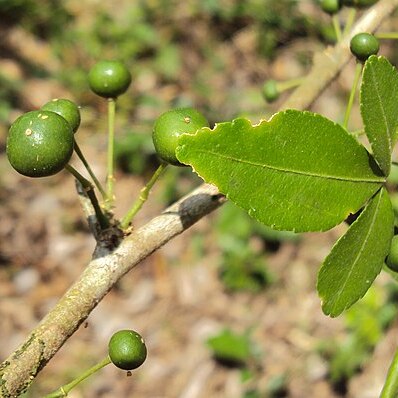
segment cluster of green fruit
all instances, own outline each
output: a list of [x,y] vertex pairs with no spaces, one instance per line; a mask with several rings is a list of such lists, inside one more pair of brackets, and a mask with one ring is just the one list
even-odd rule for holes
[[[14,169],[23,175],[31,177],[42,177],[54,175],[63,169],[68,163],[72,155],[75,143],[74,135],[80,124],[81,118],[78,106],[73,102],[67,99],[55,99],[42,106],[40,110],[28,112],[21,116],[11,125],[7,139],[7,156]],[[156,121],[153,132],[153,140],[156,152],[163,161],[175,165],[181,165],[176,157],[175,152],[179,135],[183,133],[195,133],[200,127],[208,126],[208,122],[204,116],[196,110],[191,108],[182,108],[169,111],[161,115]],[[127,90],[131,82],[131,74],[123,63],[116,61],[100,61],[89,71],[88,80],[91,90],[98,95],[105,98],[116,98]]]
[[[78,106],[73,102],[67,99],[55,99],[42,106],[40,110],[28,112],[21,116],[11,125],[7,139],[7,156],[14,169],[23,175],[31,177],[42,177],[54,175],[63,169],[69,161],[72,155],[74,147],[74,135],[80,124],[81,118]],[[96,64],[89,73],[89,86],[97,94],[103,97],[112,98],[117,96],[126,91],[131,81],[130,73],[123,63],[116,61],[103,61]]]
[[25,176],[34,177],[40,177],[49,176],[57,173],[64,168],[69,161],[72,155],[74,147],[74,135],[80,124],[80,112],[77,106],[72,101],[65,99],[55,99],[45,104],[40,110],[28,112],[19,117],[11,126],[7,139],[7,154],[10,162],[14,169]]

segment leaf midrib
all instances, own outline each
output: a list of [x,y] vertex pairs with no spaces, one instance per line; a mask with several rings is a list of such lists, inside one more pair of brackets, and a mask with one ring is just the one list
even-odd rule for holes
[[[336,306],[341,294],[344,290],[353,272],[356,265],[364,250],[364,247],[372,231],[379,209],[380,203],[382,199],[382,192],[379,192],[379,199],[369,228],[365,238],[355,259],[352,263],[352,265],[347,277],[344,282],[343,284],[336,294],[336,298],[334,301],[334,305],[332,306],[333,310],[335,310],[335,306]],[[334,311],[329,311],[332,313]]]
[[[377,105],[379,106],[380,110],[387,134],[386,133],[387,137],[389,150],[391,152],[392,145],[392,141],[390,129],[388,123],[386,114],[382,105],[381,106],[382,102],[380,94],[379,86],[373,69],[371,69],[371,78],[375,87],[375,92],[378,100]],[[370,130],[369,133],[373,133]]]
[[196,150],[195,152],[199,153],[203,153],[223,158],[234,162],[251,165],[256,167],[265,168],[276,171],[286,173],[308,176],[318,178],[351,182],[372,183],[382,183],[386,181],[384,177],[377,178],[376,176],[374,179],[370,178],[364,178],[344,177],[329,175],[320,174],[312,172],[306,172],[298,170],[293,170],[274,166],[266,164],[262,164],[247,160],[240,159],[230,156],[205,150]]

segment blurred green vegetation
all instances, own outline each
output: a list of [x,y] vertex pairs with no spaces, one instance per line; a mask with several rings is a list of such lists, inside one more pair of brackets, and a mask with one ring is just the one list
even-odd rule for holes
[[333,340],[330,339],[320,342],[319,349],[321,353],[329,362],[329,376],[331,381],[338,391],[345,392],[347,384],[350,378],[360,371],[362,366],[368,361],[375,347],[383,336],[385,331],[397,315],[398,287],[396,283],[390,283],[387,288],[374,285],[369,289],[364,298],[344,313],[344,320],[346,329],[348,334],[341,340],[337,338]]
[[[222,252],[219,271],[221,279],[227,290],[232,291],[246,290],[254,293],[258,293],[274,281],[276,277],[268,269],[264,252],[272,249],[277,249],[282,242],[287,241],[299,241],[299,235],[293,233],[276,231],[257,222],[235,205],[228,202],[218,211],[217,218],[214,226],[217,242],[217,246],[221,248]],[[261,245],[253,244],[256,238]]]
[[256,379],[262,375],[261,358],[263,354],[251,337],[251,329],[247,330],[241,333],[238,333],[228,328],[225,328],[217,334],[209,338],[206,343],[212,354],[214,359],[221,365],[228,368],[236,368],[240,369],[240,378],[245,390],[242,398],[275,398],[288,396],[288,378],[286,373],[278,374],[270,378],[265,386],[260,389],[259,387],[253,387],[253,381],[256,386]]
[[215,359],[228,366],[238,367],[242,367],[246,365],[253,359],[254,351],[253,344],[250,339],[248,333],[241,334],[235,333],[229,329],[226,329],[207,340],[207,345],[211,350]]
[[55,0],[43,0],[39,1],[33,0],[0,0],[0,14],[2,22],[7,25],[12,25],[16,24],[20,25],[25,29],[42,38],[48,38],[57,35],[62,35],[65,27],[73,20],[73,16],[65,7],[62,2]]
[[[216,109],[214,98],[233,98],[235,88],[226,86],[220,91],[218,85],[218,75],[225,73],[232,67],[229,53],[225,51],[225,43],[234,41],[242,32],[247,31],[251,37],[247,44],[255,47],[256,57],[267,59],[275,58],[277,49],[303,37],[320,36],[323,27],[317,20],[301,13],[296,0],[226,0],[221,2],[213,0],[181,2],[165,0],[139,1],[131,2],[123,1],[115,8],[106,3],[91,4],[72,0],[61,2],[54,0],[45,0],[38,2],[31,0],[0,0],[0,18],[8,27],[17,26],[49,44],[52,53],[62,65],[61,69],[47,71],[84,103],[93,102],[87,91],[86,72],[95,61],[106,58],[121,59],[130,66],[135,81],[143,82],[150,81],[155,85],[146,90],[132,87],[134,99],[122,102],[122,108],[132,116],[138,116],[133,112],[142,108],[157,108],[158,114],[173,105],[201,106],[212,122],[244,112],[241,107],[234,107],[233,101],[229,100],[228,109]],[[174,83],[179,88],[173,94],[165,97],[154,89]],[[259,95],[252,99],[258,103],[258,109],[263,106]],[[30,68],[34,68],[35,62],[31,60]],[[155,116],[154,109],[150,114]]]

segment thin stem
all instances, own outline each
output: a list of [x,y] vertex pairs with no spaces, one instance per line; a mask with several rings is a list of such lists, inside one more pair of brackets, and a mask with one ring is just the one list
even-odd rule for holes
[[304,80],[305,79],[301,77],[299,78],[292,79],[285,81],[281,82],[277,82],[277,88],[280,93],[289,89],[294,88],[302,84]]
[[148,198],[150,191],[156,182],[159,178],[164,172],[168,164],[166,163],[161,163],[157,169],[152,176],[148,183],[141,189],[139,197],[138,197],[122,220],[120,225],[122,229],[126,229],[129,225],[135,215],[136,215]]
[[362,129],[357,129],[359,130],[352,131],[349,133],[353,136],[358,137],[365,134],[365,131]]
[[106,182],[107,188],[106,201],[105,206],[107,210],[111,209],[114,203],[115,198],[114,197],[114,135],[115,120],[116,102],[116,98],[109,98],[108,101],[108,144],[107,167],[107,178]]
[[105,198],[106,200],[106,193],[101,184],[95,175],[87,161],[84,156],[78,144],[75,139],[74,144],[74,149],[77,155],[82,162],[93,181],[95,185],[100,192],[104,200]]
[[346,36],[351,30],[352,27],[355,20],[356,14],[357,12],[355,8],[351,8],[348,15],[342,36]]
[[44,398],[60,398],[67,397],[68,393],[77,385],[90,376],[111,362],[109,356],[98,363],[83,373],[77,378],[71,382],[62,386],[57,390],[45,396]]
[[380,32],[375,34],[375,37],[379,39],[398,39],[398,32]]
[[398,396],[398,350],[396,350],[388,372],[386,380],[383,389],[381,393],[380,398],[394,398]]
[[105,229],[110,226],[108,218],[104,215],[99,204],[94,191],[94,187],[91,182],[84,178],[74,167],[68,164],[64,167],[68,171],[79,181],[91,202],[93,207],[99,224],[101,229]]
[[361,63],[357,63],[356,65],[354,81],[351,90],[345,114],[343,125],[343,126],[346,130],[348,126],[348,123],[352,108],[355,96],[356,91],[359,81],[361,74],[362,69],[362,65]]
[[332,22],[336,36],[337,42],[340,42],[342,38],[342,32],[340,24],[339,16],[336,14],[335,13],[332,17]]

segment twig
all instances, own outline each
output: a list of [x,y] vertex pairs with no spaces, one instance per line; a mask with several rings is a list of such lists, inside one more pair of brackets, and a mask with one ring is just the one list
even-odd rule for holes
[[97,223],[101,231],[110,227],[109,219],[104,215],[96,197],[95,194],[93,185],[87,180],[75,169],[71,165],[67,164],[64,168],[71,173],[79,184],[77,184],[77,189],[80,198],[90,226],[94,236],[97,240]]
[[378,28],[385,18],[389,16],[398,6],[398,0],[381,0],[368,10],[353,27],[350,34],[344,35],[340,43],[333,47],[328,47],[325,51],[315,54],[311,71],[304,77],[303,84],[298,87],[286,101],[283,105],[283,109],[287,109],[291,108],[298,109],[309,109],[313,103],[326,88],[337,76],[350,60],[354,60],[349,47],[351,37],[360,32],[374,32]]

